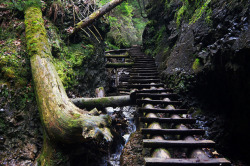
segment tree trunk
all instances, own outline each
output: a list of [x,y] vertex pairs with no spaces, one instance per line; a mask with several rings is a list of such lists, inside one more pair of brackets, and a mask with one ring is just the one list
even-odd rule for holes
[[93,98],[80,98],[72,99],[72,102],[77,106],[80,108],[91,108],[89,109],[97,108],[99,109],[107,107],[115,107],[131,105],[132,103],[132,102],[129,95],[125,95],[127,96],[115,96],[111,97]]
[[50,159],[56,158],[55,148],[48,147],[52,142],[69,143],[83,142],[87,139],[93,139],[103,137],[108,141],[112,140],[112,136],[106,126],[108,126],[110,122],[108,116],[101,115],[97,116],[90,115],[89,112],[80,109],[75,106],[67,96],[61,81],[51,61],[51,49],[46,35],[46,31],[44,27],[44,21],[43,21],[41,9],[36,7],[30,7],[25,10],[26,39],[27,45],[27,50],[30,57],[32,74],[35,89],[36,97],[42,124],[44,129],[44,141],[45,143],[39,159],[38,159],[41,165],[52,165],[47,163],[49,163]]
[[76,33],[78,31],[82,28],[86,28],[85,27],[90,25],[91,24],[96,20],[101,17],[105,14],[110,11],[118,5],[122,3],[125,0],[112,0],[112,1],[106,4],[102,7],[96,11],[91,14],[91,15],[87,17],[82,21],[78,23],[74,29],[72,34]]

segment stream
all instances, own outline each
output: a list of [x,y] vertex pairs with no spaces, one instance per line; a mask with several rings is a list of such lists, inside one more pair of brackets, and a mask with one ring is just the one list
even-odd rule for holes
[[109,155],[104,157],[103,160],[103,164],[100,165],[103,166],[119,166],[120,164],[120,157],[123,149],[125,145],[128,141],[131,134],[136,131],[136,127],[134,121],[134,114],[136,110],[136,108],[131,106],[126,106],[124,107],[118,107],[114,108],[112,107],[108,107],[106,108],[107,114],[111,116],[113,118],[121,118],[126,121],[127,126],[123,133],[122,131],[121,134],[122,138],[123,136],[124,141],[119,143],[115,148],[115,152],[114,153],[110,152]]

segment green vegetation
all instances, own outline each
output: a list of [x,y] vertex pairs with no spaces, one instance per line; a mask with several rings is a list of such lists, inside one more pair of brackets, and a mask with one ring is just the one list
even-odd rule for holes
[[157,21],[153,20],[148,22],[147,27],[149,27],[149,33],[152,33],[154,31],[157,33],[151,38],[147,40],[146,41],[145,43],[150,46],[155,46],[155,49],[152,50],[151,47],[148,47],[145,51],[146,54],[154,57],[160,52],[164,52],[164,53],[168,52],[169,47],[165,48],[164,46],[165,38],[164,38],[166,35],[166,26],[164,25],[163,24],[160,28],[159,26],[159,30],[155,30],[155,24],[157,24]]
[[84,75],[85,71],[81,67],[85,61],[86,61],[93,56],[94,52],[94,46],[90,44],[86,45],[83,48],[84,43],[81,43],[77,44],[71,44],[69,47],[65,46],[57,53],[61,55],[57,58],[54,58],[53,61],[59,76],[61,79],[65,88],[70,88],[78,84],[76,77],[80,75]]
[[[205,13],[205,19],[206,23],[211,24],[211,18],[210,20],[211,14],[211,10],[208,6],[211,1],[212,0],[180,0],[182,1],[182,5],[177,11],[175,15],[176,19],[176,23],[178,27],[179,26],[182,20],[189,20],[189,24],[193,24],[194,23],[199,19],[201,18],[204,13]],[[170,6],[168,5],[164,4],[166,5],[164,6]],[[169,3],[171,3],[170,1]]]
[[[22,87],[26,85],[28,81],[27,78],[30,73],[29,72],[30,69],[29,62],[24,46],[21,44],[25,41],[22,34],[18,36],[18,29],[15,30],[11,28],[0,28],[0,44],[0,51],[1,49],[0,56],[0,83],[3,84],[8,84],[9,86]],[[14,26],[19,24],[23,23],[18,21],[13,21],[10,25]]]
[[212,1],[210,0],[206,0],[200,7],[195,10],[195,12],[190,20],[189,24],[193,24],[194,23],[200,18],[201,18],[202,14],[205,12],[206,17],[205,18],[206,22],[209,24],[211,23],[211,19],[210,19],[212,11],[211,8],[208,8],[208,4]]
[[40,0],[14,0],[10,1],[6,1],[5,4],[9,7],[7,8],[14,9],[18,9],[19,11],[23,11],[27,8],[31,6],[42,7],[42,4]]
[[[142,40],[142,35],[144,28],[146,24],[146,20],[141,17],[140,12],[140,8],[138,2],[135,0],[128,0],[128,2],[124,2],[109,13],[105,16],[106,20],[110,25],[110,30],[108,34],[107,35],[107,39],[106,43],[108,47],[108,49],[116,49],[120,48],[129,47],[132,45],[137,44],[141,44]],[[111,0],[100,0],[99,5],[100,6],[110,1]]]
[[195,72],[196,71],[201,67],[200,59],[198,58],[196,58],[192,66],[192,68]]

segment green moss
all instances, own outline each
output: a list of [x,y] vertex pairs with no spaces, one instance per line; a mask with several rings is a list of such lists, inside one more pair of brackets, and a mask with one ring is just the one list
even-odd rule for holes
[[192,68],[195,72],[196,71],[201,67],[200,59],[198,58],[196,58],[192,66]]
[[7,78],[15,78],[15,73],[13,68],[11,67],[3,67],[2,70],[3,73],[4,71],[4,77]]
[[25,53],[24,46],[21,45],[24,41],[14,37],[10,36],[10,38],[6,40],[4,40],[4,42],[0,47],[1,52],[0,53],[0,76],[3,83],[7,83],[14,86],[20,87],[25,86],[25,82],[29,82],[27,80],[30,72],[30,68],[27,54]]
[[29,55],[32,56],[38,53],[43,55],[40,56],[46,57],[50,57],[50,48],[47,47],[49,46],[46,34],[46,31],[44,27],[44,22],[42,18],[42,14],[41,9],[40,9],[36,7],[30,7],[26,10],[25,11],[25,23],[26,27],[25,31],[26,31],[27,50]]
[[[78,75],[83,75],[86,73],[85,72],[81,67],[84,63],[94,55],[95,50],[94,46],[90,44],[86,45],[84,44],[86,43],[73,44],[69,46],[64,45],[66,44],[61,43],[59,44],[63,46],[58,48],[58,53],[57,51],[58,56],[53,58],[53,63],[55,66],[59,76],[62,81],[63,84],[66,89],[78,84],[76,77]],[[80,69],[76,71],[77,67],[78,68]],[[81,45],[85,45],[84,47]]]
[[63,148],[62,145],[60,146],[57,145],[53,140],[49,139],[45,131],[44,130],[43,139],[43,144],[42,153],[38,156],[37,160],[37,164],[40,166],[50,166],[63,165],[67,165],[68,157],[63,151],[62,148]]
[[196,9],[194,14],[191,19],[190,18],[189,24],[193,24],[194,23],[202,16],[205,11],[206,13],[206,22],[211,22],[210,15],[211,17],[211,11],[212,13],[211,9],[208,8],[208,6],[211,1],[212,0],[206,0],[200,7]]

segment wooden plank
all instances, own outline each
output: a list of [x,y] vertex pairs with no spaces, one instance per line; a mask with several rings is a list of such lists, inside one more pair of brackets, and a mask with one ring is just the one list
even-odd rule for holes
[[164,123],[168,123],[183,124],[192,124],[196,123],[196,119],[181,118],[177,119],[169,118],[151,118],[141,117],[138,119],[142,122],[149,123],[155,122]]
[[153,83],[158,83],[162,80],[158,79],[129,79],[128,81],[131,83],[150,83],[155,82]]
[[134,61],[135,65],[134,63],[134,66],[138,65],[136,66],[144,66],[142,65],[149,66],[156,66],[156,64],[152,62],[153,63],[146,62],[148,63],[142,62],[138,62]]
[[211,158],[207,160],[200,160],[196,158],[182,159],[171,158],[171,159],[152,158],[144,158],[146,166],[164,166],[168,165],[173,166],[194,166],[192,165],[199,166],[229,166],[232,164],[227,159],[223,158]]
[[141,99],[137,99],[136,103],[139,105],[144,104],[151,104],[155,105],[157,104],[172,105],[180,105],[183,103],[180,101],[171,101],[157,100],[151,100]]
[[154,134],[167,135],[204,135],[205,133],[205,131],[201,129],[154,129],[142,128],[141,130],[142,134],[152,134],[156,135]]
[[156,108],[152,109],[146,108],[140,108],[138,109],[140,112],[151,113],[163,113],[178,114],[187,114],[188,110],[184,109],[177,109],[171,110]]
[[107,68],[131,68],[133,64],[134,63],[108,63],[104,66]]
[[153,58],[147,57],[143,56],[145,57],[141,56],[143,57],[137,57],[139,58],[135,57],[134,60],[137,61],[155,61],[155,59]]
[[105,53],[116,53],[129,51],[129,49],[120,49],[118,50],[113,50],[105,51]]
[[154,65],[154,67],[140,66],[142,67],[135,66],[133,65],[132,69],[135,70],[157,70],[157,69]]
[[133,69],[129,72],[134,73],[154,73],[158,71],[156,70],[152,70],[154,69],[150,70],[145,69],[139,70],[133,70]]
[[157,72],[153,73],[130,73],[130,76],[157,76],[160,74]]
[[161,83],[159,84],[128,84],[127,87],[132,88],[144,88],[157,87],[162,87],[165,85]]
[[105,55],[105,58],[119,58],[117,59],[122,58],[130,58],[130,56],[128,55],[121,55],[117,54],[119,55]]
[[168,89],[151,89],[139,90],[135,92],[140,93],[156,93],[167,92],[171,92],[172,94],[173,90],[174,89],[172,89],[166,88]]
[[171,148],[175,147],[184,148],[211,148],[215,146],[215,142],[211,140],[200,140],[196,141],[184,140],[165,140],[147,139],[143,139],[143,146],[149,148]]
[[151,75],[152,76],[130,76],[130,78],[135,79],[160,79],[160,77],[159,76],[155,76]]
[[155,98],[168,97],[172,98],[170,97],[177,97],[177,94],[173,93],[164,94],[150,93],[138,93],[137,91],[136,96],[139,97],[144,97]]

